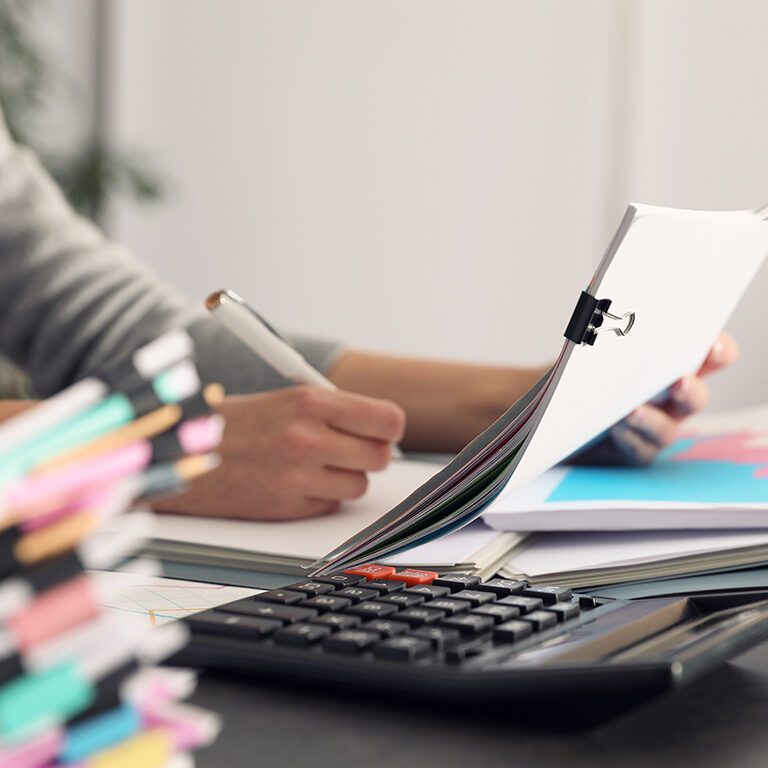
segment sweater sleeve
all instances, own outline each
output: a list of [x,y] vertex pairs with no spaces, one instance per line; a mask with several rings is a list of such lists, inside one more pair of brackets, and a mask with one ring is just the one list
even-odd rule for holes
[[[0,118],[0,350],[28,373],[35,393],[46,397],[79,379],[125,360],[136,348],[171,328],[186,326],[195,340],[199,366],[203,379],[220,381],[230,393],[247,393],[285,386],[289,384],[203,310],[192,303],[124,248],[108,240],[90,223],[75,213],[34,155],[13,142]],[[325,373],[343,351],[338,342],[300,337],[291,338],[301,353],[318,369]]]

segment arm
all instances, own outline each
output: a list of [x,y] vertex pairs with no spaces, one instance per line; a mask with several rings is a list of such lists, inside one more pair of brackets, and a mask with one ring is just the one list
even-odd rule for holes
[[[229,422],[221,452],[226,460],[222,468],[183,498],[165,506],[178,511],[216,513],[239,517],[302,516],[330,511],[343,499],[363,494],[367,471],[383,467],[389,459],[389,444],[402,434],[402,412],[397,406],[342,392],[316,393],[295,387],[266,392],[289,384],[205,312],[158,279],[155,274],[73,212],[34,155],[12,143],[0,115],[0,350],[27,371],[37,394],[47,396],[88,375],[94,375],[124,361],[136,348],[171,328],[187,325],[195,341],[197,364],[204,380],[221,381],[230,393],[263,393],[227,398],[222,409]],[[338,343],[306,339],[293,339],[304,356],[319,370],[327,370],[342,351]],[[0,419],[28,406],[7,404],[0,409]]]
[[351,349],[342,355],[329,371],[329,378],[342,389],[394,401],[404,409],[407,419],[403,447],[409,450],[441,452],[456,452],[487,427],[535,384],[548,368],[518,368],[423,360],[375,354]]
[[[340,388],[394,401],[404,408],[408,425],[402,443],[409,450],[456,452],[493,422],[546,373],[547,368],[518,368],[418,360],[380,355],[350,349],[330,369],[329,376]],[[704,377],[734,362],[739,352],[733,338],[724,334],[719,337],[702,367],[696,374],[685,377],[671,387],[664,401],[642,405],[611,430],[605,437],[573,458],[581,463],[641,464],[651,461],[662,448],[675,440],[679,422],[705,407],[709,393]]]

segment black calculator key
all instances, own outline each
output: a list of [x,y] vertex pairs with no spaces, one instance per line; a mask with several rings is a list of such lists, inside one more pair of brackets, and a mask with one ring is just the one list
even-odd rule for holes
[[450,590],[448,587],[444,587],[431,585],[416,585],[405,590],[405,594],[418,594],[423,596],[428,601],[437,598],[445,597],[450,594]]
[[329,627],[313,624],[300,624],[288,626],[275,632],[274,639],[275,644],[297,647],[306,647],[315,643],[330,635],[332,631]]
[[409,636],[397,636],[385,640],[376,645],[373,650],[374,657],[380,659],[407,662],[413,661],[422,658],[431,654],[432,650],[432,644],[427,640]]
[[439,598],[429,602],[429,607],[445,611],[448,615],[452,615],[466,611],[471,608],[471,603],[463,600],[457,600],[453,598]]
[[354,603],[358,603],[367,600],[375,599],[379,596],[376,591],[359,587],[346,587],[332,594],[335,596],[342,597],[350,600]]
[[433,609],[429,607],[413,607],[404,610],[397,614],[397,620],[406,622],[412,626],[420,626],[424,624],[433,624],[437,622],[446,615],[443,611]]
[[310,580],[308,581],[300,582],[286,586],[285,589],[302,592],[309,597],[331,593],[335,590],[335,586],[330,584]]
[[420,605],[425,601],[422,595],[411,594],[401,593],[393,593],[376,598],[378,602],[395,605],[399,608],[405,608],[414,607]]
[[323,646],[328,652],[347,654],[356,654],[365,650],[381,639],[379,633],[355,629],[348,629],[342,630],[326,638],[323,642]]
[[509,596],[498,601],[498,604],[514,606],[514,607],[518,608],[521,614],[526,614],[539,609],[543,607],[543,600],[538,598],[519,596]]
[[326,613],[318,617],[311,619],[310,623],[328,627],[332,630],[352,629],[361,624],[362,619],[358,616],[334,613]]
[[478,638],[459,643],[452,643],[445,648],[445,660],[449,663],[458,663],[479,655],[489,648],[488,644],[483,640]]
[[456,629],[464,636],[475,636],[488,631],[494,626],[494,621],[491,617],[474,614],[466,613],[444,618],[441,620],[440,625],[446,627]]
[[559,621],[563,621],[574,618],[580,614],[580,608],[577,603],[569,602],[563,602],[545,607],[546,611],[554,613]]
[[588,596],[579,596],[579,605],[581,609],[588,610],[592,609],[599,606],[600,604],[598,600],[592,597]]
[[404,622],[386,619],[373,619],[361,625],[361,629],[378,632],[384,638],[393,636],[405,633],[410,629],[410,625]]
[[478,607],[471,612],[474,614],[489,616],[494,619],[495,623],[499,624],[519,616],[521,611],[514,606],[506,605],[502,605],[497,603]]
[[294,591],[286,589],[274,589],[255,595],[252,599],[259,601],[272,602],[287,605],[292,605],[297,604],[302,600],[306,599],[306,595],[302,592]]
[[410,636],[422,639],[429,640],[437,651],[441,651],[447,646],[458,643],[461,636],[459,630],[444,627],[430,626],[422,626],[412,631]]
[[347,608],[345,613],[359,616],[364,620],[376,618],[385,618],[397,612],[397,607],[393,605],[379,602],[365,601]]
[[314,581],[334,585],[337,589],[342,587],[353,586],[360,584],[366,581],[366,577],[358,575],[339,572],[333,572],[327,575],[315,577]]
[[526,588],[527,583],[523,581],[498,578],[495,578],[481,584],[477,588],[478,590],[491,591],[499,597],[506,597],[512,594],[520,594]]
[[545,604],[552,604],[556,602],[560,602],[570,600],[572,596],[572,591],[569,587],[542,585],[530,586],[522,592],[526,596],[542,599]]
[[516,642],[529,636],[533,633],[534,629],[531,622],[514,619],[503,623],[495,628],[493,636],[494,640],[498,642]]
[[283,626],[282,622],[275,620],[218,611],[205,611],[188,617],[187,621],[195,632],[213,634],[222,634],[240,638],[256,640],[271,634]]
[[538,610],[521,617],[521,620],[531,623],[536,630],[542,630],[548,628],[557,624],[557,616],[552,611],[544,610]]
[[437,586],[445,586],[449,588],[452,593],[466,588],[475,588],[481,583],[481,579],[476,576],[468,574],[451,574],[433,580],[432,585]]
[[287,606],[273,603],[259,602],[251,598],[247,598],[220,606],[218,610],[273,619],[280,621],[284,624],[288,624],[309,619],[317,615],[317,611],[313,609],[293,606]]
[[387,594],[404,590],[405,586],[405,582],[384,580],[372,580],[366,583],[366,588],[372,589],[376,590],[379,594]]
[[306,599],[300,603],[300,606],[315,609],[322,613],[329,611],[340,611],[352,605],[352,601],[349,599],[332,595],[318,595],[318,596]]
[[474,607],[488,603],[495,600],[495,595],[491,592],[487,592],[476,590],[465,589],[454,593],[452,597],[456,599],[466,600]]

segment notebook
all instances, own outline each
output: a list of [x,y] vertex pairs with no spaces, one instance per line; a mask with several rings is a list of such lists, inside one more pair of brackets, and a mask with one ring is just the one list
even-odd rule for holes
[[[279,523],[247,521],[163,514],[157,515],[153,530],[153,541],[145,548],[146,552],[168,563],[201,565],[230,569],[306,576],[308,567],[326,551],[371,522],[438,471],[442,465],[433,461],[394,461],[387,471],[370,474],[368,493],[361,499],[344,502],[336,513],[325,516]],[[470,572],[484,577],[495,572],[521,544],[524,538],[518,534],[496,531],[477,521],[461,531],[390,558],[387,563],[430,569]],[[232,584],[243,581],[228,577]]]
[[[367,561],[378,561],[457,529],[580,448],[643,403],[662,392],[677,379],[697,369],[762,262],[768,247],[768,211],[708,212],[678,210],[632,204],[629,208],[586,290],[581,292],[566,330],[566,341],[552,369],[530,392],[459,453],[457,457],[397,505],[315,563],[317,574]],[[541,286],[541,312],[554,311],[547,303],[546,286]]]
[[540,531],[704,529],[768,529],[768,429],[736,424],[741,415],[734,415],[734,425],[728,429],[728,413],[717,418],[722,427],[712,432],[689,432],[664,451],[654,463],[645,467],[593,467],[579,466],[554,468],[501,501],[484,515],[484,521],[499,530]]

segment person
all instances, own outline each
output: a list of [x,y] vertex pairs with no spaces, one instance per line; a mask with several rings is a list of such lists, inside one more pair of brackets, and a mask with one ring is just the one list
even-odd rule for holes
[[[92,224],[75,214],[33,154],[13,142],[0,116],[0,351],[26,371],[38,396],[47,396],[88,375],[96,375],[126,359],[135,348],[173,327],[186,326],[195,342],[202,378],[223,383],[229,394],[220,409],[228,422],[221,448],[222,468],[195,483],[189,492],[160,506],[178,512],[262,519],[290,519],[332,512],[342,500],[360,497],[366,490],[368,472],[384,469],[390,460],[392,444],[401,443],[406,450],[456,451],[475,436],[540,379],[543,369],[442,362],[387,356],[344,347],[341,343],[298,336],[291,339],[301,353],[340,388],[335,392],[308,386],[291,386],[206,313],[167,284],[123,248],[105,238]],[[708,395],[703,376],[735,360],[735,342],[725,335],[716,342],[703,369],[674,385],[665,404],[641,406],[590,452],[594,460],[646,462],[673,439],[678,421],[703,407]],[[25,404],[4,402],[0,417],[18,412]]]

